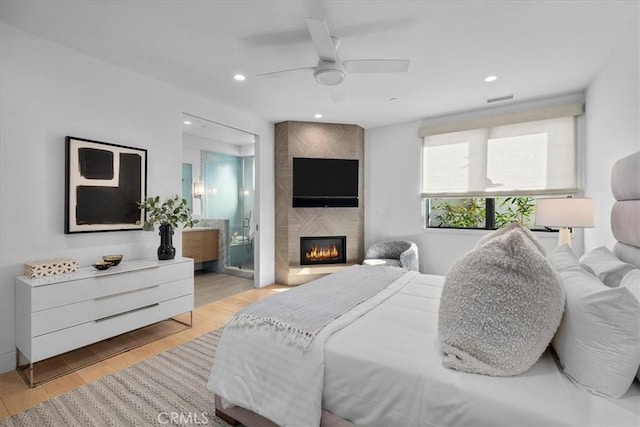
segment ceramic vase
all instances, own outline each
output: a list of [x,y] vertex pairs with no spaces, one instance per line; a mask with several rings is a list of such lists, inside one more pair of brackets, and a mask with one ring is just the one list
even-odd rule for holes
[[167,260],[174,259],[175,255],[175,249],[172,243],[172,237],[174,233],[172,226],[168,224],[159,226],[160,244],[157,251],[159,261],[160,260]]

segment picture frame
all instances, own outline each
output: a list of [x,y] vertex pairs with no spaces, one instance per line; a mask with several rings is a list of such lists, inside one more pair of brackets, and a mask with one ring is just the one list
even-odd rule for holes
[[145,212],[139,209],[137,203],[146,200],[147,162],[147,150],[115,144],[68,136],[65,139],[65,234],[93,232],[142,230]]

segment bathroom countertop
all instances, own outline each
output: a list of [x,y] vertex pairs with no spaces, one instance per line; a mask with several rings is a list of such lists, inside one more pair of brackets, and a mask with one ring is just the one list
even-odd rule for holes
[[219,228],[213,227],[193,227],[191,228],[185,228],[181,231],[186,232],[198,231],[211,230],[219,230]]

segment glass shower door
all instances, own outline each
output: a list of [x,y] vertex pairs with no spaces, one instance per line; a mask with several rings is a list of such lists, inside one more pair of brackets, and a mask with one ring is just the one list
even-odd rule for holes
[[228,220],[227,241],[227,255],[224,267],[252,272],[254,267],[253,244],[253,238],[254,222],[252,217],[254,192],[254,156],[243,157],[207,151],[203,151],[203,170],[205,179],[206,217],[211,218]]
[[239,223],[234,226],[230,224],[230,228],[234,230],[229,245],[229,261],[228,265],[241,269],[250,270],[254,270],[253,253],[253,237],[255,227],[252,214],[253,214],[254,183],[253,178],[254,158],[252,157],[241,157],[239,163],[239,174],[241,177],[238,194],[239,208]]

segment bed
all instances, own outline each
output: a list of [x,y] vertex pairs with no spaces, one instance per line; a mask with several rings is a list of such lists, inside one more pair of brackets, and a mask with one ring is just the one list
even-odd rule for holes
[[[285,333],[283,323],[273,322],[267,327],[275,334],[265,334],[260,325],[247,320],[234,327],[228,325],[219,344],[209,385],[216,394],[217,414],[230,422],[238,421],[245,425],[402,426],[500,425],[509,426],[575,425],[588,426],[638,426],[640,422],[640,384],[636,378],[619,398],[603,397],[577,386],[576,378],[567,376],[568,369],[550,346],[525,373],[512,376],[491,376],[462,372],[444,367],[438,331],[438,314],[445,277],[404,271],[396,267],[353,266],[345,274],[325,278],[315,290],[350,287],[363,273],[366,281],[378,281],[367,298],[353,297],[341,313],[328,315],[311,341]],[[640,152],[618,162],[612,174],[612,185],[617,201],[612,212],[612,229],[618,242],[613,250],[628,271],[630,263],[640,268],[640,204]],[[640,362],[637,345],[629,351],[637,353],[635,370]],[[311,299],[318,300],[319,296],[312,291]]]

